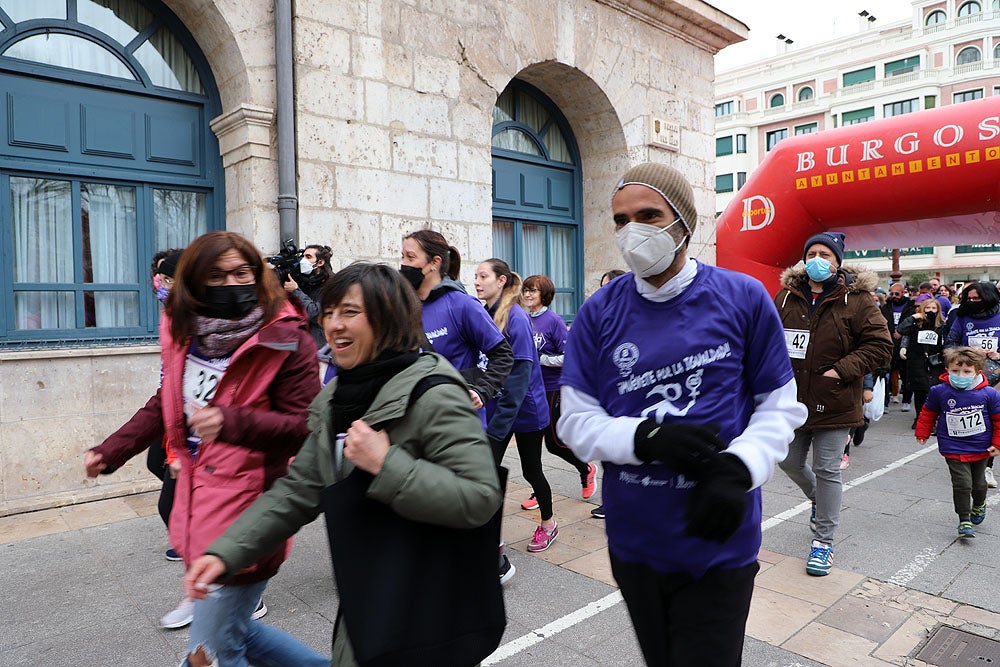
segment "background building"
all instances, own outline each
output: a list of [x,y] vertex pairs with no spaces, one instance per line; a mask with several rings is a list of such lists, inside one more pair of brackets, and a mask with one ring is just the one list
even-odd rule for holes
[[[810,47],[789,49],[784,39],[775,41],[782,54],[716,75],[716,212],[721,212],[737,194],[749,174],[778,142],[785,138],[1000,94],[1000,0],[914,0],[911,19],[882,26],[863,10],[858,16],[858,33]],[[948,283],[1000,278],[1000,245],[962,245],[958,238],[955,246],[901,248],[901,269],[904,276],[936,275]],[[844,260],[862,260],[887,280],[891,269],[890,249],[848,250]]]
[[288,235],[334,248],[334,269],[360,258],[398,264],[403,235],[425,225],[440,230],[463,254],[467,285],[477,263],[495,255],[506,259],[522,274],[548,273],[560,288],[556,309],[570,318],[604,271],[621,264],[613,239],[608,202],[617,178],[632,164],[647,160],[670,162],[692,180],[703,219],[691,251],[714,262],[712,211],[713,54],[747,35],[746,25],[698,0],[295,0],[257,0],[0,0],[0,254],[0,515],[149,488],[151,477],[140,459],[96,483],[84,479],[81,454],[123,423],[157,388],[159,360],[155,343],[159,311],[147,281],[153,251],[184,244],[206,230],[227,229],[246,235],[267,255]]

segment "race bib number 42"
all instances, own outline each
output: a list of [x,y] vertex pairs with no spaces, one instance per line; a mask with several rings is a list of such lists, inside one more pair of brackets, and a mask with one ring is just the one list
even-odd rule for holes
[[807,330],[785,329],[786,346],[790,357],[794,359],[804,359],[809,342],[810,332]]

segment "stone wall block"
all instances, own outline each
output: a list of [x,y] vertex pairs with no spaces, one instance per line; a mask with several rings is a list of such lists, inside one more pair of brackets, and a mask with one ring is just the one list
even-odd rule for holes
[[433,220],[469,222],[478,223],[491,219],[492,201],[491,183],[470,183],[440,179],[430,179],[430,216]]
[[479,183],[492,183],[492,160],[485,146],[461,144],[458,150],[458,163],[459,169],[458,178],[463,181]]
[[300,160],[298,164],[298,194],[300,207],[331,208],[335,205],[335,181],[333,169],[326,161],[315,162]]
[[298,74],[296,82],[296,111],[299,116],[306,113],[329,118],[350,119],[359,119],[363,117],[363,97],[361,93],[364,82],[355,78],[322,70],[311,70]]
[[465,27],[456,22],[436,14],[428,13],[421,8],[408,6],[400,6],[400,43],[408,45],[414,52],[449,58],[459,58],[459,41],[466,31]]
[[458,146],[454,141],[423,137],[407,133],[401,133],[392,135],[392,168],[396,171],[455,179],[458,174]]
[[419,93],[412,90],[398,87],[390,86],[388,92],[388,102],[387,117],[394,121],[398,120],[402,122],[407,131],[431,135],[450,137],[451,133],[448,99]]
[[384,213],[422,218],[428,215],[428,187],[426,178],[386,171],[343,166],[337,166],[336,171],[336,203],[339,208],[352,209],[374,213]]
[[295,22],[305,19],[312,20],[351,31],[355,30],[366,21],[367,14],[367,7],[369,3],[364,0],[338,0],[334,2],[330,0],[297,0],[294,5],[295,13]]
[[415,231],[429,227],[428,219],[424,218],[406,217],[387,215],[383,215],[379,217],[381,231],[377,255],[384,258],[392,258],[391,263],[397,263],[400,256],[404,237]]
[[306,19],[298,18],[295,22],[295,45],[294,60],[300,67],[299,71],[307,71],[311,69],[329,70],[344,75],[349,74],[351,61],[351,45],[350,32]]
[[[0,455],[3,460],[2,472],[3,500],[8,501],[44,495],[81,487],[85,482],[85,474],[83,466],[83,452],[99,443],[94,439],[93,418],[89,415],[62,416],[44,419],[36,419],[0,424],[0,439],[6,445]],[[123,421],[129,418],[131,411]]]
[[414,85],[414,56],[410,49],[405,46],[384,41],[383,48],[385,55],[384,69],[386,81],[400,87],[408,88]]
[[414,78],[413,87],[417,92],[434,94],[454,98],[459,97],[459,75],[460,63],[452,58],[442,58],[417,52],[414,57]]
[[364,118],[369,124],[381,126],[389,126],[391,121],[390,115],[388,87],[384,82],[364,81]]
[[5,404],[3,408],[4,419],[7,423],[46,418],[55,415],[88,415],[94,410],[94,398],[89,381],[79,381],[90,378],[93,370],[89,356],[4,362],[0,366],[0,381],[5,387]]
[[91,372],[92,391],[97,400],[101,411],[136,410],[146,403],[156,392],[159,384],[160,359],[158,353],[144,355],[110,355],[94,359]]
[[325,118],[309,115],[300,115],[298,126],[299,160],[323,161],[384,169],[388,169],[391,164],[388,132],[384,129],[361,123]]
[[382,41],[378,38],[354,34],[352,38],[352,74],[357,77],[380,80],[384,78],[384,58],[382,50]]
[[572,66],[576,64],[576,34],[577,18],[576,5],[568,0],[561,0],[557,3],[555,18],[555,56],[558,61],[567,65]]

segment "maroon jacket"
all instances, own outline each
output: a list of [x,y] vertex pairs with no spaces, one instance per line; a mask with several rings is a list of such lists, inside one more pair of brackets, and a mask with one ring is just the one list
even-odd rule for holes
[[[292,303],[287,301],[276,317],[262,327],[235,351],[209,405],[221,409],[225,420],[218,440],[201,443],[196,460],[186,448],[187,428],[183,407],[183,374],[190,341],[177,346],[170,337],[170,320],[163,317],[160,333],[163,373],[162,388],[125,424],[95,449],[108,466],[104,473],[110,473],[147,447],[149,442],[165,434],[181,464],[170,521],[170,542],[189,566],[260,495],[287,472],[290,457],[294,456],[308,435],[307,408],[320,389],[316,348],[303,313]],[[273,577],[289,552],[290,540],[227,582],[240,585]]]

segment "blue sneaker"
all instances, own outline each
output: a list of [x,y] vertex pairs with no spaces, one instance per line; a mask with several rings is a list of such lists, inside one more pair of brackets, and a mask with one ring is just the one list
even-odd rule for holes
[[986,505],[985,502],[978,506],[973,506],[971,510],[971,523],[974,525],[979,525],[985,520],[986,512]]
[[828,575],[832,565],[833,547],[814,540],[812,544],[806,567],[807,574],[815,576],[823,576]]
[[177,551],[171,548],[165,552],[165,556],[166,560],[171,561],[181,561],[182,559],[181,555]]
[[969,521],[960,521],[958,528],[958,533],[960,538],[974,538],[975,534],[973,528],[973,524]]

